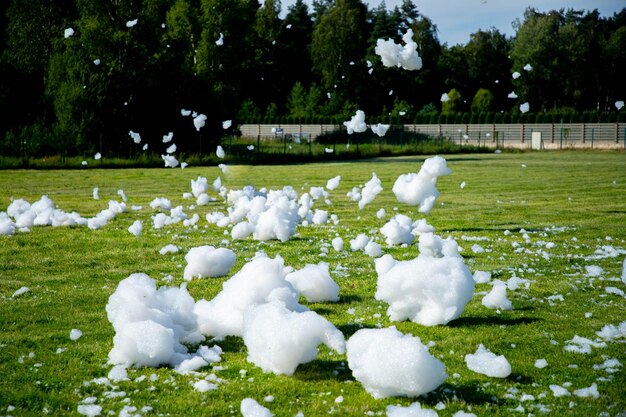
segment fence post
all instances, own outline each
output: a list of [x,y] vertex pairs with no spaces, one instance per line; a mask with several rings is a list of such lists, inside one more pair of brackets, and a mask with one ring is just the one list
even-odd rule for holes
[[257,153],[256,151],[257,157],[257,161],[259,161],[260,155],[260,136],[261,138],[260,131],[260,126],[259,124],[259,128],[257,132]]
[[525,126],[522,122],[521,127],[521,143],[524,144],[524,130]]
[[591,146],[592,150],[594,147],[594,140],[595,128],[592,128]]
[[582,140],[583,146],[586,142],[586,127],[584,123],[582,125]]

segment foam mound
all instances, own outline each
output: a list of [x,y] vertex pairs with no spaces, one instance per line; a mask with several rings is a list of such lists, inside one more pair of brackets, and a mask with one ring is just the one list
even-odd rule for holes
[[303,269],[287,274],[285,279],[293,285],[296,290],[305,297],[308,302],[339,301],[339,287],[331,277],[329,270],[329,264],[325,262],[321,262],[316,265],[312,264],[307,264]]
[[444,240],[430,233],[420,235],[419,248],[421,253],[415,259],[407,261],[396,261],[387,256],[376,260],[376,268],[378,275],[377,290],[374,298],[389,303],[387,313],[392,321],[402,321],[406,319],[427,326],[445,324],[459,317],[474,294],[474,281],[470,271],[459,254],[456,242],[451,239]]
[[290,283],[285,280],[286,274],[283,259],[278,256],[273,259],[261,254],[243,266],[241,270],[224,283],[222,291],[212,300],[199,300],[194,307],[194,311],[198,316],[198,324],[202,334],[219,339],[229,336],[243,336],[243,319],[245,311],[251,307],[269,302],[273,299],[280,300],[291,310],[303,311],[307,309],[298,303],[299,294]]
[[[387,405],[386,414],[387,417],[438,417],[438,413],[434,410],[422,408],[420,402],[416,402],[406,407],[392,405],[388,406]],[[452,417],[458,417],[456,414]]]
[[488,294],[483,297],[481,302],[483,306],[491,309],[508,310],[513,310],[512,302],[508,299],[507,294],[507,284],[499,280],[494,281],[492,290]]
[[201,278],[206,277],[219,277],[227,275],[233,266],[236,260],[236,255],[232,250],[224,248],[216,248],[212,246],[203,246],[191,248],[185,256],[187,264],[184,270],[184,279],[188,281],[195,277]]
[[485,347],[484,345],[480,344],[474,354],[467,354],[465,357],[465,361],[469,369],[477,373],[492,377],[505,378],[511,374],[511,366],[507,359],[503,355],[497,356]]
[[393,327],[381,329],[362,329],[356,332],[346,343],[348,363],[355,379],[362,384],[367,392],[377,399],[381,398],[399,396],[416,397],[427,393],[435,389],[444,382],[447,377],[444,364],[429,353],[427,348],[418,337],[402,334]]
[[155,280],[142,273],[135,273],[120,282],[115,292],[110,296],[106,309],[108,318],[116,332],[113,342],[114,346],[109,353],[109,363],[114,365],[135,366],[156,366],[164,364],[175,366],[191,357],[183,343],[194,344],[202,342],[205,338],[200,334],[197,324],[197,319],[194,309],[195,302],[188,292],[184,283],[179,287],[162,287],[157,289]]
[[387,245],[390,246],[405,244],[412,244],[415,238],[414,229],[415,225],[411,218],[402,214],[398,214],[389,220],[384,226],[380,228],[380,232],[385,236]]
[[292,375],[299,364],[308,363],[317,357],[317,349],[320,344],[324,344],[342,355],[345,351],[344,335],[328,321],[313,311],[295,312],[288,309],[280,302],[275,301],[250,308],[244,315],[243,339],[248,351],[248,361],[268,372],[277,374]]
[[243,417],[272,417],[273,415],[270,410],[262,406],[255,400],[251,398],[246,398],[241,401],[240,407],[240,411]]

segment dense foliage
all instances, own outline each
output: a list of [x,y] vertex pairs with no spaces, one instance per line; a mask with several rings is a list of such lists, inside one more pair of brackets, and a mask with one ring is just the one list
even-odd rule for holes
[[[301,0],[281,14],[281,0],[235,0],[111,0],[94,2],[86,0],[11,0],[0,4],[0,27],[4,28],[0,42],[0,154],[83,154],[98,151],[111,155],[132,155],[142,150],[128,136],[129,129],[139,133],[152,150],[160,150],[161,136],[173,130],[180,152],[201,152],[233,130],[222,130],[221,121],[233,119],[235,125],[245,122],[312,122],[346,120],[357,108],[365,111],[370,122],[382,121],[428,123],[436,122],[579,121],[616,121],[619,117],[613,103],[626,97],[626,9],[611,17],[601,17],[597,11],[560,10],[543,13],[530,8],[516,24],[516,35],[510,39],[495,29],[473,33],[467,45],[440,44],[435,23],[420,13],[412,1],[405,0],[401,6],[389,11],[384,4],[370,10],[361,0],[315,0],[311,9]],[[393,38],[397,43],[408,28],[412,28],[425,66],[419,72],[383,67],[373,48],[378,38]],[[181,116],[181,108],[208,115],[207,125],[197,132],[190,118]],[[529,101],[532,114],[519,118],[519,104]],[[443,104],[439,97],[448,91],[452,100]],[[64,36],[67,28],[73,28],[73,36]],[[522,74],[515,80],[510,75],[516,71]],[[519,98],[506,97],[514,90]],[[532,71],[522,69],[530,63]]]

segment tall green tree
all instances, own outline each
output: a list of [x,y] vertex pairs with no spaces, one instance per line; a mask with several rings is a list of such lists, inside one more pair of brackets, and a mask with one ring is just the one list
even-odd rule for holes
[[204,98],[198,110],[212,115],[205,128],[214,135],[221,134],[221,121],[234,118],[244,99],[253,96],[255,103],[260,96],[257,92],[263,76],[255,70],[255,49],[256,41],[255,24],[259,3],[255,0],[201,0],[200,25],[202,29],[198,48],[196,69]]
[[76,16],[76,8],[73,0],[5,0],[0,7],[0,26],[2,32],[0,46],[0,111],[0,140],[10,131],[19,136],[22,129],[33,131],[26,127],[34,123],[40,125],[39,130],[47,131],[46,126],[52,118],[51,106],[44,93],[47,80],[47,71],[56,39],[63,36],[64,30]]
[[359,0],[337,0],[329,9],[327,13],[323,14],[316,22],[312,38],[311,52],[314,70],[320,75],[324,87],[330,89],[337,84],[344,86],[348,85],[350,74],[350,62],[362,63],[365,53],[367,7]]
[[286,15],[282,23],[282,28],[277,43],[277,51],[279,55],[278,66],[281,71],[279,85],[291,86],[297,82],[300,82],[306,86],[312,83],[314,79],[311,69],[312,68],[311,53],[311,43],[313,28],[313,22],[307,4],[302,0],[297,0],[296,3],[289,7]]
[[282,76],[284,70],[280,64],[280,48],[283,46],[278,43],[282,28],[282,22],[279,16],[281,11],[281,2],[278,0],[266,0],[263,5],[257,11],[254,26],[254,44],[255,50],[254,65],[256,76],[258,77],[256,90],[262,105],[272,102],[278,102],[283,100],[288,91],[288,87],[284,86]]
[[512,63],[508,57],[510,52],[510,46],[506,36],[493,27],[487,31],[481,30],[471,34],[469,42],[465,45],[464,49],[468,75],[470,82],[468,86],[467,96],[472,96],[482,89],[486,89],[493,93],[494,99],[493,105],[502,110],[506,109],[509,104],[507,96],[511,91],[512,87],[510,73]]
[[123,153],[133,149],[128,144],[128,130],[140,131],[145,138],[155,138],[168,131],[163,125],[167,119],[168,100],[162,100],[164,93],[156,88],[160,81],[160,61],[163,29],[169,2],[162,0],[146,0],[141,5],[131,0],[112,2],[93,2],[86,0],[77,0],[78,19],[74,23],[76,34],[64,40],[61,33],[57,38],[48,73],[49,79],[46,91],[53,102],[60,135],[81,149],[105,147],[103,150]]

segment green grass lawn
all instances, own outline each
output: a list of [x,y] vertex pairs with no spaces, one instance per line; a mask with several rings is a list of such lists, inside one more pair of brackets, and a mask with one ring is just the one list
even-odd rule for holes
[[[132,205],[142,205],[142,210],[124,212],[98,231],[82,227],[35,227],[28,233],[0,237],[0,415],[77,415],[77,405],[87,397],[95,396],[105,415],[116,415],[126,406],[136,406],[136,413],[159,416],[238,416],[241,399],[251,396],[279,416],[295,416],[300,410],[306,417],[334,415],[384,415],[387,405],[420,402],[424,408],[439,407],[438,416],[451,416],[460,409],[481,416],[541,415],[614,416],[626,409],[626,372],[623,366],[613,373],[592,367],[614,357],[626,366],[626,345],[623,337],[587,354],[568,353],[563,347],[576,335],[592,339],[604,325],[626,321],[626,299],[606,292],[606,286],[626,290],[620,278],[626,247],[626,153],[544,152],[447,156],[452,173],[437,182],[441,195],[427,221],[437,228],[437,234],[456,238],[469,269],[489,271],[501,281],[515,276],[530,280],[529,287],[507,292],[515,310],[498,312],[483,307],[480,299],[492,287],[480,283],[461,317],[446,326],[426,327],[411,322],[391,323],[385,313],[387,304],[375,300],[376,278],[373,259],[361,252],[350,253],[348,241],[361,232],[375,237],[397,260],[417,257],[417,246],[387,248],[379,229],[395,212],[422,219],[416,209],[397,202],[390,189],[399,174],[418,171],[424,158],[406,157],[339,163],[281,166],[232,166],[226,176],[216,168],[37,171],[0,170],[0,212],[6,209],[13,197],[34,201],[47,194],[61,209],[92,217],[123,189]],[[340,302],[306,304],[337,326],[348,337],[361,327],[396,326],[400,331],[421,337],[422,343],[435,342],[429,351],[445,363],[449,378],[441,387],[424,397],[374,400],[352,376],[345,357],[322,347],[317,360],[299,367],[293,377],[269,375],[247,361],[242,339],[233,337],[217,343],[225,350],[218,369],[205,368],[198,376],[180,375],[168,367],[129,369],[131,380],[108,386],[89,381],[108,375],[107,355],[112,346],[114,333],[104,309],[117,284],[132,273],[144,272],[164,285],[181,285],[186,251],[200,245],[226,246],[238,254],[232,276],[259,250],[284,257],[286,264],[295,268],[325,260],[340,288]],[[230,241],[228,234],[203,219],[207,212],[227,210],[223,200],[193,209],[181,194],[190,191],[190,180],[203,175],[211,182],[220,174],[227,188],[235,189],[248,185],[269,189],[291,185],[299,194],[339,174],[343,177],[340,187],[330,193],[331,207],[319,200],[314,207],[338,214],[339,225],[300,227],[289,242]],[[149,203],[156,197],[166,197],[201,217],[197,230],[180,223],[153,230]],[[514,372],[506,379],[491,378],[469,371],[463,358],[480,344],[507,358]],[[373,171],[382,180],[384,191],[362,211],[345,194],[370,179]],[[225,279],[195,279],[187,286],[194,299],[210,299],[218,293]],[[570,392],[597,384],[600,398],[554,397],[550,384],[566,386]],[[212,374],[219,378],[218,389],[204,393],[193,390],[192,383]],[[322,253],[337,234],[344,239],[347,251]],[[145,223],[143,234],[136,238],[126,230],[137,218]],[[182,248],[177,254],[160,255],[158,250],[170,242]],[[588,277],[585,266],[597,265],[605,271],[598,277]],[[75,328],[84,331],[82,338],[71,342],[69,334]],[[14,298],[10,296],[23,285],[31,291]],[[534,366],[536,359],[546,359],[548,366],[540,370]],[[622,252],[616,256],[605,256],[607,245]],[[375,213],[385,207],[388,216],[380,221]],[[92,188],[100,187],[100,200],[92,199]],[[471,249],[476,243],[486,250],[480,254]],[[104,393],[124,391],[123,397]]]

